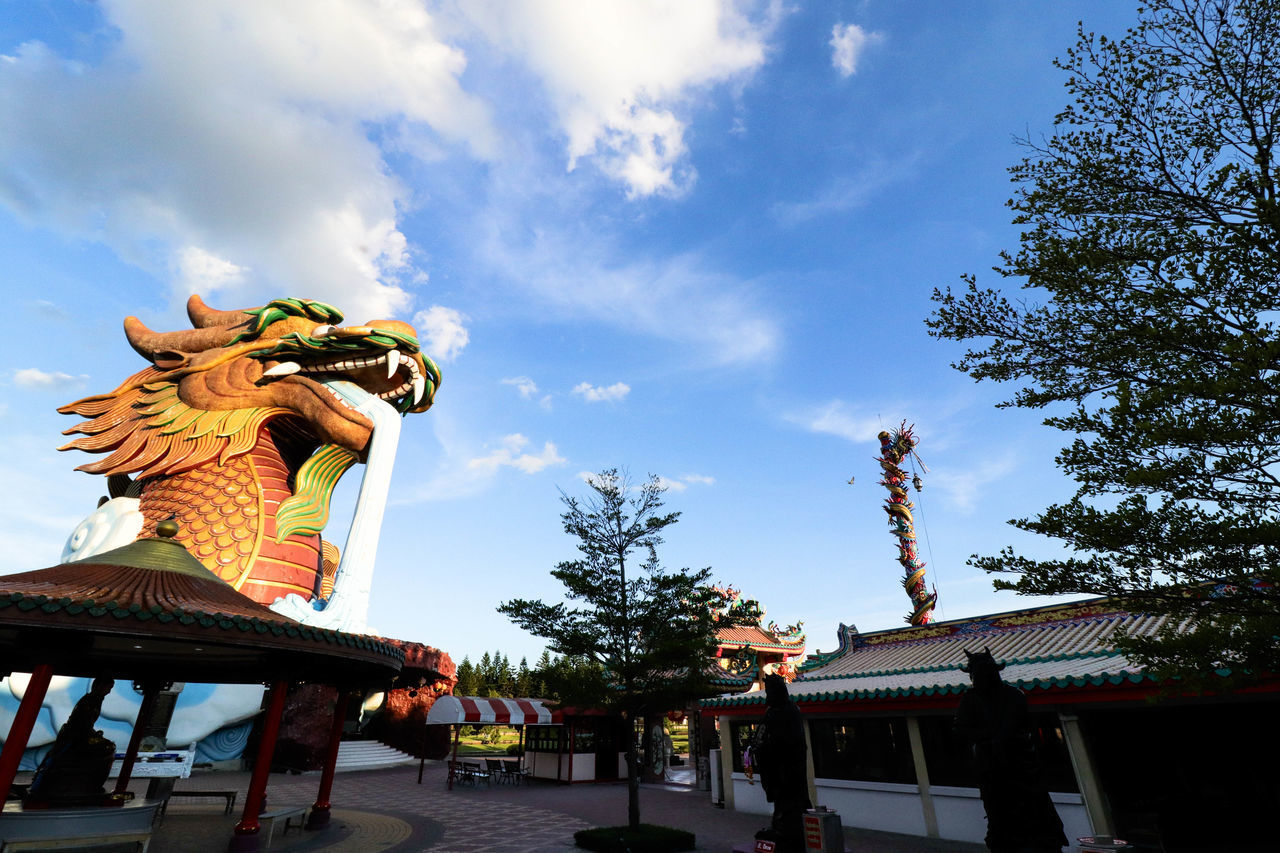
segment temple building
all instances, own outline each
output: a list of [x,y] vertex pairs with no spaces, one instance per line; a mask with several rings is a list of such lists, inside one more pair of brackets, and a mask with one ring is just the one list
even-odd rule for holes
[[[804,714],[809,736],[811,801],[839,812],[846,826],[981,843],[987,824],[968,747],[956,734],[953,715],[971,679],[961,668],[968,651],[988,649],[1005,666],[1002,679],[1026,693],[1042,772],[1069,839],[1092,835],[1114,835],[1158,849],[1265,849],[1266,823],[1245,816],[1270,814],[1280,801],[1280,783],[1266,769],[1280,760],[1280,737],[1273,723],[1280,711],[1280,681],[1272,679],[1237,693],[1194,695],[1158,680],[1116,650],[1112,641],[1119,631],[1148,637],[1164,626],[1166,618],[1128,611],[1120,600],[1106,598],[862,634],[852,626],[841,626],[837,650],[812,656],[788,690]],[[745,774],[741,755],[765,709],[763,692],[734,693],[702,701],[702,715],[716,717],[722,746],[718,790],[726,808],[765,814],[772,812],[759,785]]]
[[805,653],[805,636],[802,630],[803,622],[781,628],[772,621],[764,624],[765,608],[756,600],[742,598],[738,590],[731,586],[717,589],[726,598],[721,614],[738,611],[747,615],[748,624],[717,629],[716,671],[713,683],[727,691],[735,690],[746,691],[762,689],[764,675],[776,673],[791,681],[797,675],[797,668]]

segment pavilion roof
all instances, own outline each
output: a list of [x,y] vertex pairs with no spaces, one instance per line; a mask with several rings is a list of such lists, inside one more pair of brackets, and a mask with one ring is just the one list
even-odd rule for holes
[[58,674],[229,683],[252,683],[280,678],[336,684],[388,682],[402,666],[404,653],[380,638],[346,633],[301,624],[243,596],[200,564],[173,538],[150,538],[78,562],[0,577],[0,658],[10,670],[29,670],[41,663],[53,663]]

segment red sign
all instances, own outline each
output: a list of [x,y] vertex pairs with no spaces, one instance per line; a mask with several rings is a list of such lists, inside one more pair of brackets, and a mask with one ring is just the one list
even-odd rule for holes
[[774,853],[776,845],[775,842],[759,839],[755,841],[754,853]]

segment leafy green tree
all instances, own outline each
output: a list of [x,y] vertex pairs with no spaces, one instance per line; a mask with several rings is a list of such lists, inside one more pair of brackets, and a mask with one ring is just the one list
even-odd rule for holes
[[[1160,674],[1208,678],[1218,666],[1241,672],[1280,671],[1280,353],[1280,209],[1275,146],[1280,140],[1280,0],[1153,0],[1140,8],[1138,24],[1117,40],[1079,30],[1077,44],[1056,65],[1066,73],[1070,103],[1058,114],[1048,139],[1020,139],[1027,156],[1012,168],[1014,222],[1023,229],[1018,250],[1004,253],[996,272],[1030,292],[1016,301],[967,279],[963,292],[935,291],[932,335],[973,344],[955,366],[976,379],[1019,384],[1006,406],[1055,409],[1044,423],[1071,436],[1056,461],[1079,485],[1073,497],[1012,525],[1060,540],[1074,553],[1061,559],[1032,559],[1005,548],[998,556],[972,557],[974,565],[1001,575],[995,586],[1030,594],[1086,593],[1129,596],[1134,607],[1174,617],[1156,640],[1125,639],[1122,647]],[[1171,627],[1184,619],[1196,630],[1187,634]]]
[[[519,599],[504,602],[497,609],[530,633],[546,639],[551,652],[588,661],[603,676],[594,685],[595,703],[616,709],[632,720],[649,708],[681,707],[691,696],[706,695],[708,663],[716,648],[712,608],[723,600],[706,584],[711,570],[666,572],[656,554],[663,530],[678,521],[679,513],[662,513],[664,488],[655,476],[636,486],[614,468],[588,478],[589,495],[583,500],[560,493],[566,510],[561,516],[564,531],[577,539],[578,559],[559,563],[551,573],[564,587],[563,597],[576,605]],[[639,826],[639,764],[634,739],[627,738],[628,820],[632,830]]]

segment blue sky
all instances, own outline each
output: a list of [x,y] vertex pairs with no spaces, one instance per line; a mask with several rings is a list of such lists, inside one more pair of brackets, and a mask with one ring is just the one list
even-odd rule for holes
[[[1006,207],[1015,135],[1048,133],[1067,96],[1052,60],[1073,44],[1076,24],[1118,35],[1135,15],[1124,2],[935,2],[410,2],[2,2],[0,13],[0,244],[8,318],[0,356],[1,572],[49,566],[106,484],[71,469],[89,458],[59,453],[62,403],[110,389],[141,366],[119,326],[132,313],[154,328],[181,328],[189,292],[220,308],[246,308],[283,295],[319,298],[341,307],[351,321],[391,316],[416,323],[444,371],[435,408],[406,420],[375,577],[370,622],[379,632],[478,657],[486,649],[535,658],[543,647],[493,610],[506,597],[557,597],[548,569],[577,553],[559,525],[559,491],[582,494],[581,474],[614,466],[669,482],[668,507],[683,513],[661,553],[668,567],[704,567],[763,603],[781,625],[804,619],[810,648],[831,649],[840,621],[868,630],[897,627],[909,611],[878,485],[876,432],[904,420],[915,424],[928,474],[916,501],[920,551],[940,595],[939,618],[958,618],[1042,603],[997,593],[965,558],[1010,544],[1035,555],[1059,550],[1005,524],[1073,492],[1051,461],[1062,440],[1031,413],[993,408],[1010,389],[978,385],[948,366],[960,348],[928,338],[929,293],[971,271],[989,283],[998,252],[1017,243]],[[346,536],[339,507],[329,538]]]

